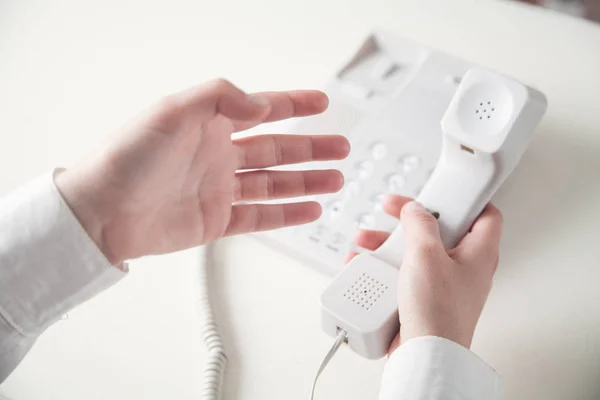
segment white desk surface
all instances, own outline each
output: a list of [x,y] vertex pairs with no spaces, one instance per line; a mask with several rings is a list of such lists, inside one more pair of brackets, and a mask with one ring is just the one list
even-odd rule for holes
[[[163,94],[223,75],[247,90],[317,87],[353,52],[372,26],[383,28],[504,72],[540,88],[549,98],[550,108],[527,155],[496,201],[504,213],[506,229],[502,245],[502,259],[493,290],[476,335],[473,349],[504,376],[504,399],[590,399],[600,397],[600,127],[600,26],[554,13],[501,1],[465,0],[279,1],[275,0],[231,1],[34,1],[0,0],[0,192],[4,193],[51,167],[71,165],[134,113]],[[12,399],[198,399],[204,357],[195,305],[195,251],[133,261],[130,276],[106,293],[75,310],[43,336],[19,368],[0,389]],[[219,320],[224,330],[230,360],[224,399],[306,399],[313,376],[331,340],[319,331],[318,296],[329,279],[248,237],[238,237],[218,245],[215,287],[220,296]],[[383,362],[368,362],[344,349],[324,374],[318,392],[318,399],[375,399]]]

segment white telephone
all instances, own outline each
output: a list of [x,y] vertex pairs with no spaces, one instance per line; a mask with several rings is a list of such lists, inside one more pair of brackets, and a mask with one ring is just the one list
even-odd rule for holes
[[[322,324],[325,332],[337,338],[317,373],[311,393],[313,399],[317,378],[344,341],[358,354],[374,359],[384,355],[399,327],[396,294],[396,281],[404,250],[403,231],[397,220],[385,215],[381,209],[381,200],[388,194],[399,194],[416,198],[438,218],[443,242],[449,248],[456,245],[519,161],[546,109],[546,100],[543,94],[511,79],[477,67],[471,63],[442,53],[380,30],[368,38],[348,63],[344,64],[323,88],[330,98],[330,107],[323,115],[295,121],[279,130],[294,133],[341,133],[347,136],[352,146],[351,156],[340,162],[298,165],[297,168],[339,168],[347,180],[341,193],[315,197],[324,207],[324,216],[314,224],[261,233],[258,237],[336,278],[322,294]],[[212,315],[204,261],[201,276],[204,296],[201,301],[204,319],[204,337],[210,352],[205,374],[203,393],[207,399],[218,399],[226,355]],[[377,251],[357,256],[343,269],[344,255],[352,249],[352,234],[360,227],[394,231]]]

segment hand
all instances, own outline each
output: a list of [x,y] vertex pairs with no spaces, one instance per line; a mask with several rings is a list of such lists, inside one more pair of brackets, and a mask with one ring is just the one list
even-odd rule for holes
[[[87,232],[113,264],[146,255],[170,252],[196,246],[228,235],[272,229],[315,221],[322,212],[317,202],[271,205],[238,203],[334,192],[343,186],[343,176],[336,170],[308,171],[270,171],[263,168],[316,160],[344,159],[349,152],[349,142],[342,136],[265,135],[232,140],[231,134],[266,122],[321,113],[327,108],[328,100],[324,93],[316,91],[271,92],[248,95],[227,81],[216,81],[167,97],[144,114],[116,137],[108,147],[94,157],[54,177],[57,187]],[[255,171],[239,172],[248,168]]]
[[[491,288],[493,276],[498,264],[499,256],[499,244],[502,231],[502,216],[498,209],[492,205],[488,205],[474,224],[471,230],[454,249],[446,250],[441,241],[437,220],[419,204],[405,197],[391,196],[384,203],[384,208],[387,213],[401,219],[406,238],[406,250],[399,274],[398,295],[400,330],[390,349],[390,354],[400,345],[415,337],[426,336],[437,336],[451,340],[469,349],[475,329]],[[388,237],[390,233],[379,231],[361,230],[356,238],[357,245],[368,250],[376,250]],[[358,254],[351,253],[348,260]]]

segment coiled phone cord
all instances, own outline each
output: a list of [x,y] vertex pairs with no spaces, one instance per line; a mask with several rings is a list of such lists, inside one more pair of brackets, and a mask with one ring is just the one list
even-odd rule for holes
[[[210,300],[209,275],[209,268],[212,263],[211,256],[211,251],[212,245],[206,245],[199,248],[200,258],[198,275],[200,294],[200,298],[198,302],[201,319],[203,339],[208,351],[208,355],[203,375],[202,400],[220,400],[221,396],[222,383],[227,361],[227,357],[221,336],[218,330]],[[314,397],[317,381],[323,371],[341,346],[347,340],[347,332],[341,329],[332,346],[326,355],[321,364],[313,382],[310,396],[310,400],[314,400]]]
[[212,245],[206,245],[199,248],[200,258],[198,275],[200,294],[200,298],[198,303],[201,321],[203,339],[208,351],[208,355],[203,374],[202,395],[202,400],[220,400],[221,396],[222,383],[227,361],[224,345],[218,330],[210,300],[209,275],[209,269],[211,264],[211,253]]

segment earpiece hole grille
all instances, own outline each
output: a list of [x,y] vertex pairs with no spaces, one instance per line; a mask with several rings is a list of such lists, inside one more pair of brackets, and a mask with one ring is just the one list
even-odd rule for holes
[[[484,102],[480,102],[478,107],[475,108],[475,114],[480,114],[478,119],[483,120],[487,115],[487,119],[491,119],[491,114],[496,110],[493,106],[491,101],[487,101],[487,106],[483,105],[485,104]],[[481,115],[481,114],[485,114],[486,115]]]

